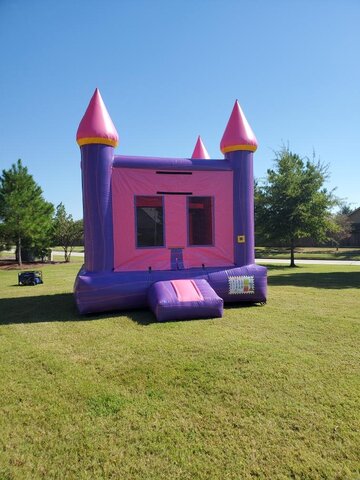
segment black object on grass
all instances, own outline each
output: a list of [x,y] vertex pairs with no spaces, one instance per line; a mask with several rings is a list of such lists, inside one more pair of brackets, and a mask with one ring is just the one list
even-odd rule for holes
[[42,271],[26,271],[18,274],[18,285],[21,286],[33,286],[44,283],[43,282],[42,275]]

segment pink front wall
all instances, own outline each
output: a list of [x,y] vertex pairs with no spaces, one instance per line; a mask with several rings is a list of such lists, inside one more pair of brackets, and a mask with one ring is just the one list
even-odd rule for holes
[[[207,172],[195,171],[190,175],[170,175],[156,174],[154,170],[123,168],[114,168],[112,178],[114,249],[114,267],[116,271],[123,271],[146,270],[150,267],[154,270],[171,270],[171,248],[183,248],[184,268],[207,266],[229,266],[234,264],[233,233],[233,189],[232,172],[216,171]],[[213,197],[214,246],[205,247],[197,246],[188,246],[187,217],[187,195],[164,195],[165,247],[136,248],[136,233],[134,197],[138,195],[157,195],[157,191],[178,192],[192,192],[192,196],[209,196]]]

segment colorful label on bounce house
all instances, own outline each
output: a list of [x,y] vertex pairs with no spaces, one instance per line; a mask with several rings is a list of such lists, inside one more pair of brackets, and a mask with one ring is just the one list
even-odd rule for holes
[[254,294],[255,292],[254,276],[228,276],[229,284],[229,294]]

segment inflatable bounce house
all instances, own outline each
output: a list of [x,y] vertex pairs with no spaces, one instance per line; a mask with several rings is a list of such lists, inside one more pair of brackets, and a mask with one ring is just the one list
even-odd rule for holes
[[81,150],[85,248],[85,263],[78,274],[74,287],[76,303],[80,314],[149,307],[159,321],[165,320],[222,317],[224,302],[239,303],[266,303],[267,277],[266,268],[255,264],[254,251],[254,199],[253,154],[257,147],[257,140],[239,105],[236,101],[220,145],[224,159],[211,160],[199,136],[191,158],[163,158],[114,155],[114,149],[118,143],[118,135],[98,90],[96,89],[77,131],[77,141]]

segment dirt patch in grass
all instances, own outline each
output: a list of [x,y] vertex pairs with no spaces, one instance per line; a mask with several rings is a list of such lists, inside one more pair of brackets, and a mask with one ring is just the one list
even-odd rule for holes
[[41,262],[23,263],[22,267],[19,266],[15,260],[3,259],[4,260],[0,260],[0,270],[20,270],[18,271],[27,270],[37,270],[45,266],[54,265],[60,265],[64,263],[65,262]]

